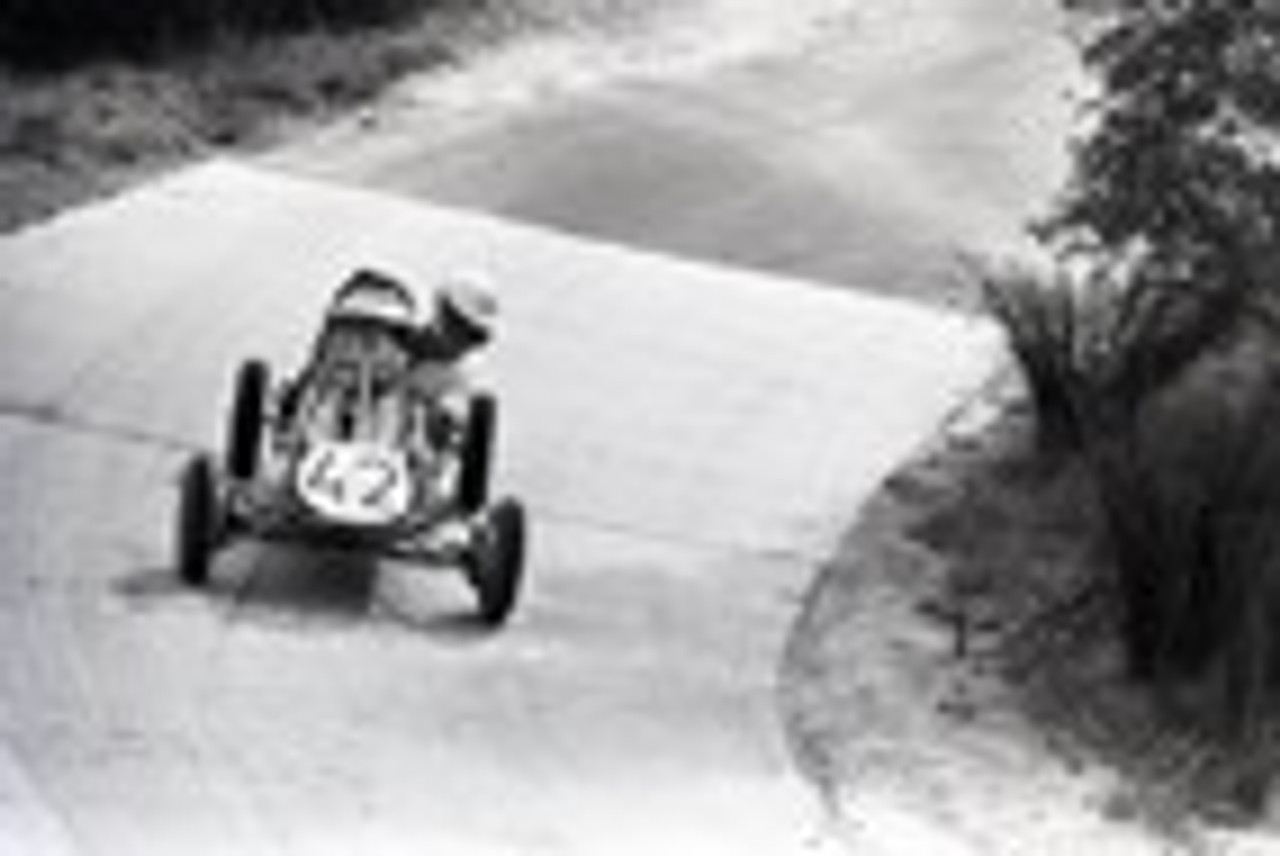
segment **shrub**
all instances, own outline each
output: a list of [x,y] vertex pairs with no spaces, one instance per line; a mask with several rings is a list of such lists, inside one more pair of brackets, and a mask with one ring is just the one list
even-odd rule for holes
[[371,25],[409,16],[442,2],[430,0],[128,0],[6,0],[0,7],[0,61],[12,67],[31,69],[58,68],[97,58],[153,59],[177,50],[228,36],[322,28],[333,29]]
[[1051,452],[1078,451],[1130,422],[1143,403],[1229,337],[1243,313],[1240,304],[1248,292],[1240,288],[1199,288],[1187,283],[1175,288],[1166,280],[1149,281],[1115,264],[1068,274],[1062,269],[1046,274],[1011,267],[982,274],[981,282],[987,306],[1002,326],[1028,387],[1042,450]]
[[984,275],[981,282],[987,307],[1004,328],[1010,348],[1025,379],[1036,420],[1039,448],[1049,453],[1078,448],[1083,438],[1077,414],[1083,393],[1082,359],[1086,346],[1084,340],[1091,328],[1087,295],[1063,276],[1043,277],[1028,271],[1009,268],[1001,272]]
[[1256,720],[1269,672],[1280,650],[1268,630],[1270,612],[1275,608],[1280,554],[1280,440],[1273,429],[1280,415],[1280,390],[1273,372],[1228,365],[1242,356],[1235,352],[1222,365],[1198,368],[1195,377],[1162,395],[1126,434],[1099,443],[1091,464],[1124,597],[1122,627],[1133,673],[1139,678],[1160,681],[1202,676],[1209,666],[1218,666],[1226,680],[1223,713],[1231,735],[1240,736]]
[[[1241,323],[1259,315],[1245,311],[1252,289],[1173,288],[1107,272],[1038,274],[1011,268],[983,276],[988,305],[1003,327],[1028,388],[1041,450],[1054,454],[1079,453],[1089,472],[1103,516],[1119,600],[1119,628],[1131,676],[1157,682],[1200,675],[1210,665],[1221,664],[1228,682],[1224,714],[1239,734],[1253,718],[1276,646],[1267,632],[1266,611],[1280,603],[1280,590],[1271,578],[1280,530],[1280,440],[1273,428],[1280,420],[1280,385],[1274,381],[1273,337],[1264,328]],[[1234,262],[1242,267],[1263,265],[1268,254],[1252,253]]]
[[1089,469],[1105,517],[1120,597],[1120,630],[1131,674],[1144,681],[1183,677],[1220,664],[1226,678],[1225,711],[1237,734],[1247,730],[1277,651],[1267,620],[1280,604],[1275,574],[1280,502],[1280,445],[1268,429],[1280,412],[1277,385],[1255,379],[1236,392],[1202,381],[1228,352],[1240,361],[1240,344],[1256,335],[1248,321],[1267,316],[1280,269],[1280,164],[1273,137],[1280,120],[1280,64],[1273,59],[1280,23],[1275,4],[1221,0],[1063,1],[1089,17],[1082,59],[1100,83],[1087,133],[1076,145],[1073,178],[1037,234],[1057,257],[1060,272],[1049,277],[991,276],[985,281],[989,304],[1005,329],[1029,387],[1043,446],[1080,451]]

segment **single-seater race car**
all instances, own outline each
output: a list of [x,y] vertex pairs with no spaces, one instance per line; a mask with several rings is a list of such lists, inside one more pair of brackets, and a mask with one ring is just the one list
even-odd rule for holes
[[491,626],[503,624],[516,604],[523,577],[526,548],[526,514],[520,501],[508,497],[490,502],[490,479],[498,412],[493,395],[470,390],[451,408],[415,384],[412,350],[404,345],[417,313],[411,293],[394,281],[356,276],[336,294],[309,360],[296,374],[273,386],[269,367],[261,360],[246,360],[237,371],[222,456],[194,455],[182,471],[176,535],[177,568],[184,583],[202,587],[209,579],[216,553],[236,538],[313,543],[462,570],[477,596],[479,619]]

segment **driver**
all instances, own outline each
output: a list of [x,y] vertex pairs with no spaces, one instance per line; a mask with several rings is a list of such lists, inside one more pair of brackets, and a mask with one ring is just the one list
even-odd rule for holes
[[[282,408],[287,420],[296,412],[302,391],[308,381],[321,378],[343,380],[343,367],[358,363],[371,366],[378,391],[374,397],[382,402],[395,386],[407,391],[422,422],[422,432],[431,444],[441,450],[454,439],[474,387],[463,363],[491,340],[498,313],[498,303],[486,279],[478,274],[453,275],[434,288],[428,317],[420,323],[413,293],[405,284],[381,272],[361,268],[348,277],[334,294],[309,365],[297,382],[286,388]],[[338,395],[334,402],[344,413],[355,409],[354,386],[351,395]]]
[[409,382],[413,392],[426,406],[428,439],[438,447],[448,445],[465,415],[465,408],[473,389],[472,379],[466,369],[466,359],[490,342],[498,314],[498,302],[485,277],[473,273],[453,276],[438,285],[433,296],[430,317],[407,338],[406,344],[410,359]]

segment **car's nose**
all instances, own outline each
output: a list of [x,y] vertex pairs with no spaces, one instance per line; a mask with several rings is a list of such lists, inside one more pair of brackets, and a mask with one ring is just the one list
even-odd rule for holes
[[328,521],[341,525],[364,526],[389,525],[408,513],[412,507],[414,487],[406,456],[397,448],[360,441],[315,442],[303,455],[295,472],[295,490],[311,511]]

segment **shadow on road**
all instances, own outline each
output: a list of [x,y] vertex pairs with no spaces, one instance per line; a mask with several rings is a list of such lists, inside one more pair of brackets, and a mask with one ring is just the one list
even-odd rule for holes
[[492,637],[492,630],[479,620],[462,580],[438,570],[406,569],[370,556],[348,551],[310,549],[299,545],[254,545],[233,548],[219,557],[207,587],[199,591],[183,583],[173,567],[145,567],[120,577],[112,583],[112,591],[134,609],[153,609],[168,603],[200,598],[231,611],[237,622],[310,632],[391,625],[450,644],[478,643]]
[[356,553],[314,550],[296,546],[255,546],[244,548],[250,559],[248,567],[231,592],[240,619],[295,622],[304,629],[327,625],[344,625],[367,618],[373,598],[377,568],[376,561]]
[[374,594],[374,610],[377,615],[410,631],[445,643],[467,645],[483,642],[494,637],[494,630],[480,620],[469,587],[461,574],[452,569],[436,567],[421,568],[401,563],[386,563],[379,569]]
[[143,608],[175,598],[190,595],[191,591],[180,580],[175,570],[167,567],[141,568],[115,580],[110,584],[113,592],[132,606]]

